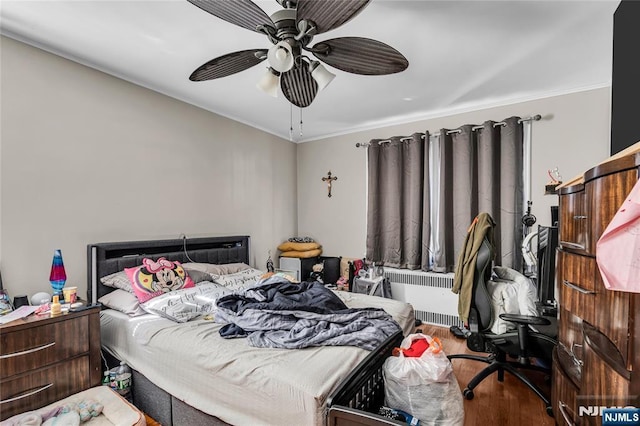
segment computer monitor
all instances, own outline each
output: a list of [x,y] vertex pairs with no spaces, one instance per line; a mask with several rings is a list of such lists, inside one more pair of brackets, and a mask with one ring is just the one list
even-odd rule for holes
[[558,226],[542,226],[538,225],[538,238],[537,259],[538,263],[537,280],[537,292],[538,300],[542,307],[555,307],[555,279],[556,249],[558,245]]
[[558,216],[559,206],[551,206],[551,225],[554,226],[558,226]]

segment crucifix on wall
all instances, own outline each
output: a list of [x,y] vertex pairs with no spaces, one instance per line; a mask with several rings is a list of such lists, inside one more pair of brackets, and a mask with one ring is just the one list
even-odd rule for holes
[[337,176],[332,176],[331,170],[330,172],[329,170],[326,177],[322,177],[322,181],[327,183],[328,197],[332,196],[331,192],[332,188],[332,183],[338,179]]

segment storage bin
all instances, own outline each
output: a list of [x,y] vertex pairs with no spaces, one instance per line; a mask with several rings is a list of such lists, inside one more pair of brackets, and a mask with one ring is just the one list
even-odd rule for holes
[[384,342],[379,349],[370,353],[354,370],[328,398],[327,403],[328,413],[327,426],[384,425],[400,425],[404,423],[381,416],[377,414],[379,410],[384,404],[384,381],[382,367],[386,359],[391,356],[394,348],[399,347],[403,339],[403,333],[399,331]]
[[24,413],[19,414],[4,421],[0,425],[13,424],[20,418],[28,414],[44,415],[59,407],[69,403],[76,403],[87,400],[93,400],[103,405],[102,411],[100,415],[90,420],[87,424],[129,426],[142,426],[146,425],[146,420],[144,414],[107,386],[98,386],[82,391],[65,398],[39,409]]

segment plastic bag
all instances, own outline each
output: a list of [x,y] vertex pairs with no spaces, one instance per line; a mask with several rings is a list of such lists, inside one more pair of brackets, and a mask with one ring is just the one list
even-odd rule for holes
[[464,412],[462,395],[452,367],[437,338],[418,333],[410,335],[404,339],[401,345],[401,349],[409,349],[415,339],[426,339],[430,346],[418,357],[406,357],[401,351],[398,357],[388,357],[383,366],[383,374],[385,382],[385,405],[389,407],[404,411],[418,418],[423,425],[462,425],[464,421]]
[[610,290],[640,293],[640,281],[638,277],[640,273],[640,179],[634,187],[605,230],[597,243],[596,250],[596,259],[605,287]]

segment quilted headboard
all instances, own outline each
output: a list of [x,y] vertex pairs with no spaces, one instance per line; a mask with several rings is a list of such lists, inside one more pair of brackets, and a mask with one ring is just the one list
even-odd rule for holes
[[87,300],[94,304],[102,296],[114,290],[113,288],[102,285],[100,278],[132,266],[142,265],[142,258],[149,258],[156,259],[163,256],[171,260],[176,260],[183,263],[192,262],[222,264],[242,262],[249,264],[249,236],[230,236],[228,237],[211,237],[119,242],[112,242],[92,244],[87,245],[87,257],[88,289]]

